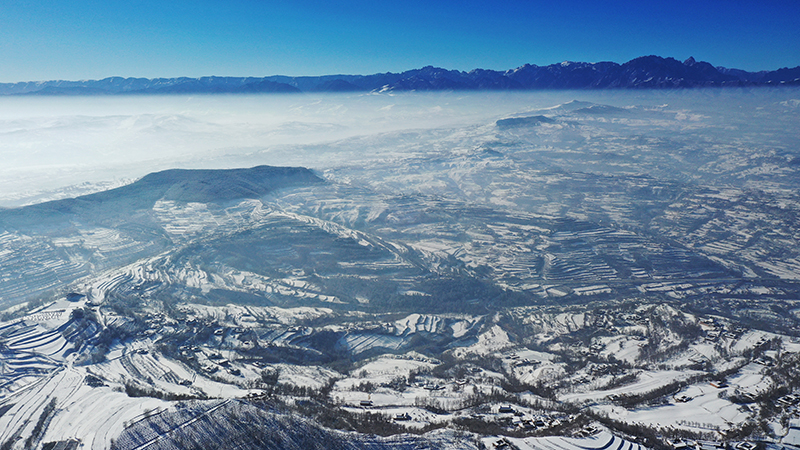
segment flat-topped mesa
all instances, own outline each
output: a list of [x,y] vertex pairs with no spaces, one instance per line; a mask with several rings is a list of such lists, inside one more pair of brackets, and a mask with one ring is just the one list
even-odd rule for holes
[[138,195],[149,199],[188,202],[215,202],[232,200],[242,198],[258,198],[280,188],[317,183],[323,181],[309,169],[298,167],[257,166],[252,168],[211,170],[196,170],[174,169],[149,174],[130,185],[88,196],[102,200],[119,196]]
[[96,219],[150,209],[160,200],[207,203],[249,198],[260,198],[278,189],[320,183],[324,181],[307,168],[295,167],[256,166],[251,168],[203,170],[173,169],[149,174],[126,186],[74,198],[52,201],[20,208],[0,211],[0,227],[6,225],[15,228],[19,226],[43,225],[50,219],[65,221],[67,216],[78,215],[92,216]]

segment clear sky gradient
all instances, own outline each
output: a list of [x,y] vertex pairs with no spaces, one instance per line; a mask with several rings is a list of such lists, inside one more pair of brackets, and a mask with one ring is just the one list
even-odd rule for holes
[[719,65],[754,71],[800,66],[800,0],[598,1],[594,0],[540,1],[511,0],[477,1],[396,0],[286,1],[244,0],[1,0],[0,5],[0,82],[64,79],[97,79],[113,76],[133,77],[310,75],[397,72],[429,65],[461,70],[480,68],[506,70],[528,63],[544,65],[565,61],[625,61],[648,54],[684,59],[690,56]]

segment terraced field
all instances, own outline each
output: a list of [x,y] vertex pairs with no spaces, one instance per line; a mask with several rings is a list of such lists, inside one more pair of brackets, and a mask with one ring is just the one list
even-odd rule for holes
[[[567,102],[544,110],[537,103],[475,123],[379,133],[305,146],[249,151],[241,160],[261,164],[271,151],[316,169],[258,166],[249,169],[160,171],[110,191],[0,211],[0,444],[11,449],[70,447],[129,449],[182,448],[216,440],[233,448],[269,447],[315,448],[330,440],[341,448],[515,448],[628,450],[673,445],[678,437],[729,443],[758,438],[770,443],[793,442],[800,347],[797,172],[795,103],[783,102],[784,93],[753,93],[758,108],[727,96],[705,101],[664,92],[673,104],[643,96],[624,96],[636,105]],[[744,131],[738,139],[730,133],[732,125]]]

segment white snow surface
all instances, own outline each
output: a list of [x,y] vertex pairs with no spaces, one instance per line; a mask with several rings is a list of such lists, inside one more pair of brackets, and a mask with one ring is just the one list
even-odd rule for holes
[[[605,430],[594,435],[583,438],[579,438],[559,436],[516,438],[505,438],[519,450],[603,450],[607,449],[620,450],[643,450],[644,448],[637,444],[615,436]],[[484,446],[488,449],[494,448],[494,443],[501,439],[497,437],[490,437],[482,439]]]

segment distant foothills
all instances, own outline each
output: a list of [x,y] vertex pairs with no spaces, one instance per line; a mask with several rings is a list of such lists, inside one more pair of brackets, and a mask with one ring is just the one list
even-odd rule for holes
[[769,71],[750,72],[717,66],[690,58],[682,62],[675,59],[656,56],[643,56],[621,64],[610,62],[566,62],[544,66],[526,64],[518,68],[505,71],[477,69],[467,72],[438,68],[430,66],[400,73],[384,73],[369,75],[354,75],[242,77],[158,78],[153,79],[113,77],[100,80],[0,83],[0,95],[108,95],[131,94],[252,93],[347,92],[490,90],[596,89],[645,88],[658,89],[712,87],[779,86],[800,86],[800,66]]

